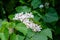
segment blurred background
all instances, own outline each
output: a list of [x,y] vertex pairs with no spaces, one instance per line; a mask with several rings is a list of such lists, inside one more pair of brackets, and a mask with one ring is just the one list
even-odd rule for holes
[[[26,12],[30,12],[30,11],[34,13],[37,13],[37,12],[44,17],[44,18],[40,20],[38,16],[36,19],[38,18],[39,20],[39,22],[43,20],[45,22],[43,23],[47,23],[45,24],[49,26],[48,27],[52,29],[52,32],[53,40],[60,40],[60,0],[0,0],[0,18],[3,22],[3,20],[7,20],[9,22],[12,20],[8,17],[11,15],[14,15],[15,13],[24,11],[24,12],[28,11]],[[35,14],[33,15],[37,16]],[[20,8],[19,9],[19,7],[20,7]],[[48,14],[47,15],[47,13],[48,13]],[[49,20],[49,18],[50,18],[50,19]]]

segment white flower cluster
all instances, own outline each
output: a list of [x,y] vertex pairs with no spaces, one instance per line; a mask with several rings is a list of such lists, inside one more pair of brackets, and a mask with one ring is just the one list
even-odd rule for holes
[[49,6],[49,2],[46,2],[43,6],[43,4],[38,5],[40,6],[38,7],[42,9],[44,7],[48,8]]
[[42,3],[39,7],[39,8],[43,8],[44,6]]
[[15,18],[12,19],[17,20],[21,20],[22,21],[29,18],[33,18],[34,16],[33,17],[32,13],[28,13],[26,12],[25,14],[22,12],[20,13],[15,14]]
[[27,13],[27,11],[24,15],[23,12],[19,13],[14,15],[16,16],[12,19],[17,20],[19,20],[25,24],[27,28],[31,28],[33,31],[38,32],[36,31],[41,31],[42,28],[40,28],[42,27],[36,24],[32,21],[29,20],[29,18],[34,18],[34,14],[33,16],[32,13]]

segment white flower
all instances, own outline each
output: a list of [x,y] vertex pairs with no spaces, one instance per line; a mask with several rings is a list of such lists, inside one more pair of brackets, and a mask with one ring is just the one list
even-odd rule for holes
[[47,2],[46,1],[45,6],[49,6],[49,3]]
[[34,17],[31,12],[29,13],[26,12],[25,16],[27,16],[27,18],[34,18]]
[[18,20],[18,14],[15,14],[15,18],[12,19],[14,20]]
[[34,15],[32,15],[32,12],[28,13],[26,11],[24,15],[22,11],[21,13],[16,14],[14,18],[12,19],[19,20],[25,24],[27,28],[29,28],[36,32],[39,31],[37,32],[41,31],[42,28],[38,25],[34,23],[32,22],[34,21],[30,21],[29,18],[34,18]]
[[39,7],[39,8],[43,8],[44,6],[42,3]]
[[9,32],[9,34],[12,34],[14,32],[13,28],[8,28]]

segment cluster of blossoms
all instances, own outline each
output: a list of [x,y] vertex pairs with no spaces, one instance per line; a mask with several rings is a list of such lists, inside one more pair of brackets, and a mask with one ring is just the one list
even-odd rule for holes
[[34,14],[33,16],[32,13],[28,13],[26,12],[25,14],[22,12],[20,13],[15,14],[15,17],[13,19],[15,20],[19,20],[25,24],[27,28],[29,28],[36,32],[39,31],[37,32],[41,31],[42,28],[40,28],[42,27],[36,24],[32,21],[29,20],[29,18],[34,18]]

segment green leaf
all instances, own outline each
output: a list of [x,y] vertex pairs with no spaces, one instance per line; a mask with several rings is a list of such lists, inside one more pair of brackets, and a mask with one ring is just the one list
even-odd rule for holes
[[2,27],[0,31],[1,35],[0,34],[1,37],[0,37],[1,39],[4,40],[1,38],[2,37],[6,37],[4,39],[7,40],[8,40],[9,36],[9,32],[7,28],[6,27]]
[[30,40],[30,38],[26,37],[26,39],[24,40]]
[[10,36],[10,40],[16,40],[16,34],[11,34]]
[[27,34],[27,30],[26,26],[22,23],[18,23],[20,24],[17,24],[16,28],[15,26],[16,30],[19,30],[17,31],[22,32],[25,36]]
[[35,31],[34,33],[33,31],[29,29],[27,35],[27,37],[31,38],[31,37],[35,35]]
[[34,9],[38,7],[39,7],[40,3],[41,5],[41,0],[32,0],[31,5],[32,5]]
[[35,21],[39,21],[42,17],[39,12],[35,11],[32,11],[33,15],[34,15],[34,19]]
[[25,3],[24,0],[19,0],[19,3],[20,1],[23,5]]
[[3,25],[7,26],[5,25],[9,23],[6,21],[2,21],[2,25]]
[[42,30],[40,34],[44,34],[43,35],[47,36],[52,39],[52,34],[51,29],[47,28],[47,29]]
[[31,10],[32,9],[26,6],[18,6],[16,9],[17,12],[30,12]]
[[43,17],[44,21],[49,23],[53,22],[58,21],[58,16],[56,11],[54,10],[56,9],[50,8],[47,10],[47,12],[44,17],[44,19]]
[[40,19],[41,18],[37,15],[35,15],[34,18],[35,21],[39,21]]
[[15,23],[14,22],[10,22],[9,25],[10,28],[14,28],[15,27]]
[[9,36],[9,32],[7,28],[5,28],[4,33],[6,40],[8,40]]
[[42,34],[38,33],[39,34],[35,34],[31,39],[32,40],[48,40],[47,36],[46,36]]
[[25,37],[24,36],[16,35],[16,40],[24,40]]
[[4,33],[0,33],[0,36],[1,40],[6,40]]
[[10,40],[24,40],[25,37],[23,36],[18,35],[14,34],[13,33],[10,37]]
[[7,17],[11,20],[13,20],[14,16],[15,15],[10,15]]
[[6,27],[10,24],[6,21],[2,21],[2,25],[0,29],[0,32],[4,32],[7,31],[8,33],[8,29]]

